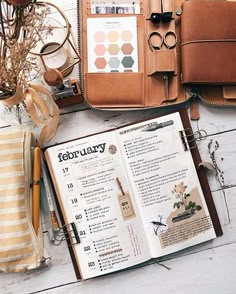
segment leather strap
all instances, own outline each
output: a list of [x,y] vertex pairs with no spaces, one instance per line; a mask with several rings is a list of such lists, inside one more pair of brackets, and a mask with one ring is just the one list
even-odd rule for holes
[[18,86],[14,95],[6,99],[2,100],[0,100],[0,103],[4,105],[5,106],[10,107],[14,105],[18,104],[23,101],[23,89],[19,87]]
[[199,107],[197,99],[193,98],[190,102],[190,114],[191,120],[199,120],[200,118]]
[[232,99],[232,100],[236,99],[236,86],[224,86],[223,89],[223,95],[224,99]]
[[208,39],[204,40],[193,40],[181,43],[180,46],[183,46],[188,44],[199,43],[212,43],[227,42],[236,42],[236,39],[217,39],[209,40],[211,39]]

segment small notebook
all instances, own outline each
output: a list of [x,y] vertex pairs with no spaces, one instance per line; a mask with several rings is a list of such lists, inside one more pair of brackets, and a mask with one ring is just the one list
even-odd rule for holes
[[181,18],[181,59],[182,81],[183,84],[218,85],[236,85],[236,3],[233,1],[210,1],[204,0],[198,1],[190,0],[184,2],[182,6],[183,12]]
[[113,130],[77,139],[54,146],[48,147],[45,152],[46,159],[56,192],[59,205],[65,225],[74,223],[74,228],[68,230],[69,246],[78,279],[86,279],[140,265],[160,257],[165,258],[167,255],[214,238],[222,234],[221,228],[207,180],[203,168],[197,166],[201,161],[190,125],[186,110],[132,124]]

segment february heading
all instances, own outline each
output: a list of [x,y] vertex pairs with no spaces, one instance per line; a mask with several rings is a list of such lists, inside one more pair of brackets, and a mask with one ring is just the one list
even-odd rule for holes
[[84,156],[95,153],[102,153],[105,151],[105,147],[106,143],[102,143],[97,145],[81,149],[81,150],[72,151],[72,152],[67,151],[63,153],[59,153],[58,156],[59,162],[61,162],[73,159],[78,158],[81,156]]

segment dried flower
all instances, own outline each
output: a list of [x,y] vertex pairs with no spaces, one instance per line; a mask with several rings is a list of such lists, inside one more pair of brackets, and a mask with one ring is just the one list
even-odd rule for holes
[[187,185],[186,187],[182,181],[181,184],[180,182],[177,186],[176,184],[174,189],[175,193],[184,193],[187,187]]
[[[215,145],[212,138],[208,144],[208,151],[210,158],[212,161],[213,167],[215,172],[215,176],[219,184],[222,191],[225,204],[227,212],[228,219],[228,223],[230,223],[231,219],[230,218],[230,214],[228,205],[226,197],[225,184],[224,171],[220,168],[218,163],[217,161],[217,157],[216,155],[218,150],[220,146],[217,140],[215,141]],[[223,161],[223,158],[221,158],[221,161]]]
[[[30,51],[35,48],[39,40],[44,40],[51,32],[51,27],[47,25],[45,20],[48,13],[49,13],[49,9],[46,3],[42,3],[38,6],[37,3],[32,3],[27,6],[21,7],[9,5],[6,1],[1,0],[0,3],[0,77],[0,95],[5,98],[10,96],[15,92],[18,85],[24,89],[27,85],[28,81],[31,80],[41,73],[36,57],[30,56]],[[15,1],[17,0],[8,2],[28,3],[32,1]]]

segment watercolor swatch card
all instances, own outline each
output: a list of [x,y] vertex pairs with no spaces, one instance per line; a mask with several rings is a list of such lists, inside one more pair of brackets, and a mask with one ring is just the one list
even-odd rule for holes
[[88,72],[138,72],[138,59],[137,36],[137,21],[135,16],[128,17],[87,18],[87,38],[88,68]]

